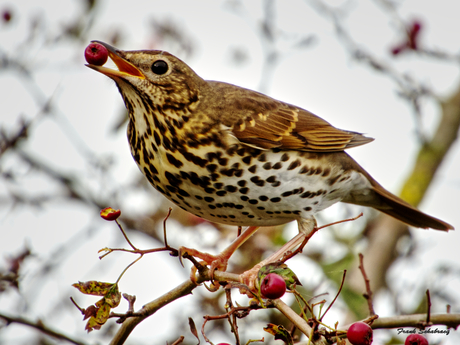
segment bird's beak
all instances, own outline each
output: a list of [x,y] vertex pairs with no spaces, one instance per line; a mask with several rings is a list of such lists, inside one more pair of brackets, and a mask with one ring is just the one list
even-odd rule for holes
[[111,69],[106,67],[90,64],[85,65],[109,77],[122,77],[133,76],[138,78],[145,79],[144,74],[135,66],[131,63],[125,59],[119,54],[120,50],[117,49],[106,43],[99,41],[93,41],[91,42],[102,44],[108,51],[108,55],[116,65],[118,68],[118,70]]

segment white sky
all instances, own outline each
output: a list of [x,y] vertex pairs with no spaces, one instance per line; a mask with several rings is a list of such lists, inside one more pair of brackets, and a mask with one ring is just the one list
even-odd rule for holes
[[[177,22],[196,47],[195,54],[185,61],[203,78],[223,81],[254,89],[258,88],[261,79],[263,50],[253,25],[261,16],[261,1],[246,2],[247,18],[228,11],[222,1],[156,0],[109,1],[101,1],[94,27],[79,49],[66,43],[52,50],[40,45],[29,46],[23,56],[40,69],[35,80],[47,97],[52,95],[62,114],[56,121],[45,120],[34,130],[31,144],[26,148],[63,170],[84,176],[88,184],[97,184],[99,177],[87,173],[87,166],[72,144],[76,139],[99,157],[114,157],[116,175],[111,177],[104,194],[129,180],[137,169],[129,153],[124,131],[115,136],[109,132],[123,104],[114,83],[84,66],[83,50],[90,39],[106,40],[114,28],[124,33],[121,49],[144,49],[151,44],[148,28],[150,18],[169,18]],[[387,78],[354,61],[337,41],[332,24],[309,6],[306,0],[277,0],[277,24],[283,31],[314,36],[314,44],[308,48],[289,53],[276,68],[266,92],[271,96],[310,110],[340,128],[361,132],[375,138],[375,142],[348,152],[382,185],[396,193],[410,169],[417,146],[414,117],[408,105],[396,95],[395,85]],[[133,259],[127,255],[114,255],[99,263],[96,251],[102,247],[123,245],[114,227],[102,221],[93,222],[97,215],[78,205],[54,203],[42,210],[0,208],[0,252],[5,256],[14,254],[27,242],[41,262],[51,260],[57,245],[72,238],[78,239],[86,231],[92,235],[88,241],[71,241],[78,249],[65,259],[65,263],[46,285],[37,287],[36,266],[28,265],[24,273],[23,292],[34,299],[22,300],[16,293],[0,294],[0,310],[12,312],[20,305],[31,318],[43,316],[57,327],[84,340],[97,339],[98,334],[85,335],[80,317],[72,307],[53,320],[53,308],[69,307],[67,301],[53,300],[53,296],[79,294],[69,286],[76,281],[93,279],[115,281],[121,268]],[[432,87],[440,96],[447,97],[459,84],[458,68],[454,65],[405,55],[394,61],[387,51],[401,39],[377,1],[356,0],[350,2],[351,14],[345,22],[354,39],[367,50]],[[441,48],[453,53],[459,52],[460,4],[454,1],[402,0],[399,14],[406,19],[421,18],[424,23],[422,42],[433,48]],[[0,27],[0,49],[19,54],[18,45],[26,36],[30,19],[39,12],[46,17],[43,25],[50,36],[79,9],[76,1],[61,0],[37,1],[0,1],[0,11],[8,5],[17,16],[11,25]],[[450,152],[420,208],[460,228],[460,152],[458,144]],[[405,275],[409,280],[441,263],[459,264],[458,248],[460,232],[413,231],[422,248],[413,261],[400,264],[390,273],[397,278],[399,271],[415,273]],[[122,290],[138,296],[138,307],[181,282],[189,272],[182,272],[158,284],[156,280],[139,283],[138,278],[147,272],[156,279],[168,275],[172,260],[164,254],[144,259],[128,272],[121,284]],[[20,115],[31,119],[36,113],[36,104],[14,73],[2,71],[0,75],[0,126],[13,127]],[[194,307],[186,304],[180,314],[171,307],[166,308],[136,329],[130,343],[150,343],[152,325],[164,322],[165,334],[174,334],[175,320]],[[0,342],[15,344],[27,343],[30,330],[17,326],[0,331]],[[427,103],[424,107],[423,129],[429,134],[435,126],[439,110],[435,104]],[[232,47],[244,48],[250,59],[241,66],[231,65],[229,55]],[[45,191],[52,187],[39,178],[20,181],[32,192]],[[129,200],[124,211],[153,206],[153,202]],[[146,247],[156,245],[144,236],[132,233],[131,238]],[[458,277],[444,283],[458,294],[460,283]],[[454,344],[459,338],[442,336],[443,344]],[[19,169],[12,160],[6,160],[1,167]],[[78,296],[83,305],[93,303],[95,299]],[[279,42],[279,48],[289,49],[288,42]],[[329,4],[336,6],[345,2],[329,0]],[[3,196],[8,190],[0,183],[0,192]],[[147,292],[139,289],[139,285],[148,286]],[[74,128],[65,133],[61,128]]]

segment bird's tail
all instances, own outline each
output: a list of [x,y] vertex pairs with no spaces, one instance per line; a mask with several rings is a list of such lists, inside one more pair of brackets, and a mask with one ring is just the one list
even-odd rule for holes
[[372,189],[360,197],[356,195],[351,199],[341,201],[364,206],[370,206],[403,222],[409,225],[420,228],[428,228],[445,231],[454,230],[453,226],[441,220],[426,214],[418,210],[414,207],[400,198],[388,191],[379,184],[369,175],[365,174],[372,186]]

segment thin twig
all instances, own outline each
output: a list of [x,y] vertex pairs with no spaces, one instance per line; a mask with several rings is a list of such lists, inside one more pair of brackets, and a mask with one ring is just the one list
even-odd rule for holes
[[372,291],[370,287],[370,280],[369,280],[364,268],[363,260],[363,256],[360,252],[359,255],[359,259],[360,263],[359,268],[363,276],[365,283],[366,289],[366,293],[363,294],[364,298],[367,300],[370,314],[372,316],[376,315],[373,306],[373,301],[372,299],[373,295]]
[[8,316],[4,314],[0,314],[0,318],[6,320],[7,324],[16,323],[28,326],[36,329],[47,335],[57,339],[64,340],[73,344],[80,345],[85,345],[86,343],[81,342],[77,340],[71,338],[57,331],[52,329],[47,326],[40,320],[36,322],[31,321],[21,317]]
[[115,219],[115,221],[123,235],[125,239],[131,247],[132,249],[137,251],[138,250],[131,242],[127,236],[122,226],[119,222],[118,219]]
[[168,212],[166,216],[163,221],[163,226],[164,240],[164,244],[167,249],[169,247],[167,241],[167,237],[166,232],[167,234],[166,227],[166,223],[170,216],[173,208],[169,207]]
[[336,301],[338,297],[341,292],[342,288],[343,288],[346,276],[347,270],[344,270],[343,277],[342,275],[342,280],[338,291],[335,297],[326,310],[320,318],[319,321],[321,322],[323,318],[335,302]]

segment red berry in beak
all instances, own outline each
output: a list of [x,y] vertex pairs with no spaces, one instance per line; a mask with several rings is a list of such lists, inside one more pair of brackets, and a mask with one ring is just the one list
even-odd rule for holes
[[86,47],[85,52],[85,58],[88,63],[91,64],[100,66],[104,65],[108,58],[108,52],[106,48],[102,45],[98,43],[91,43]]

